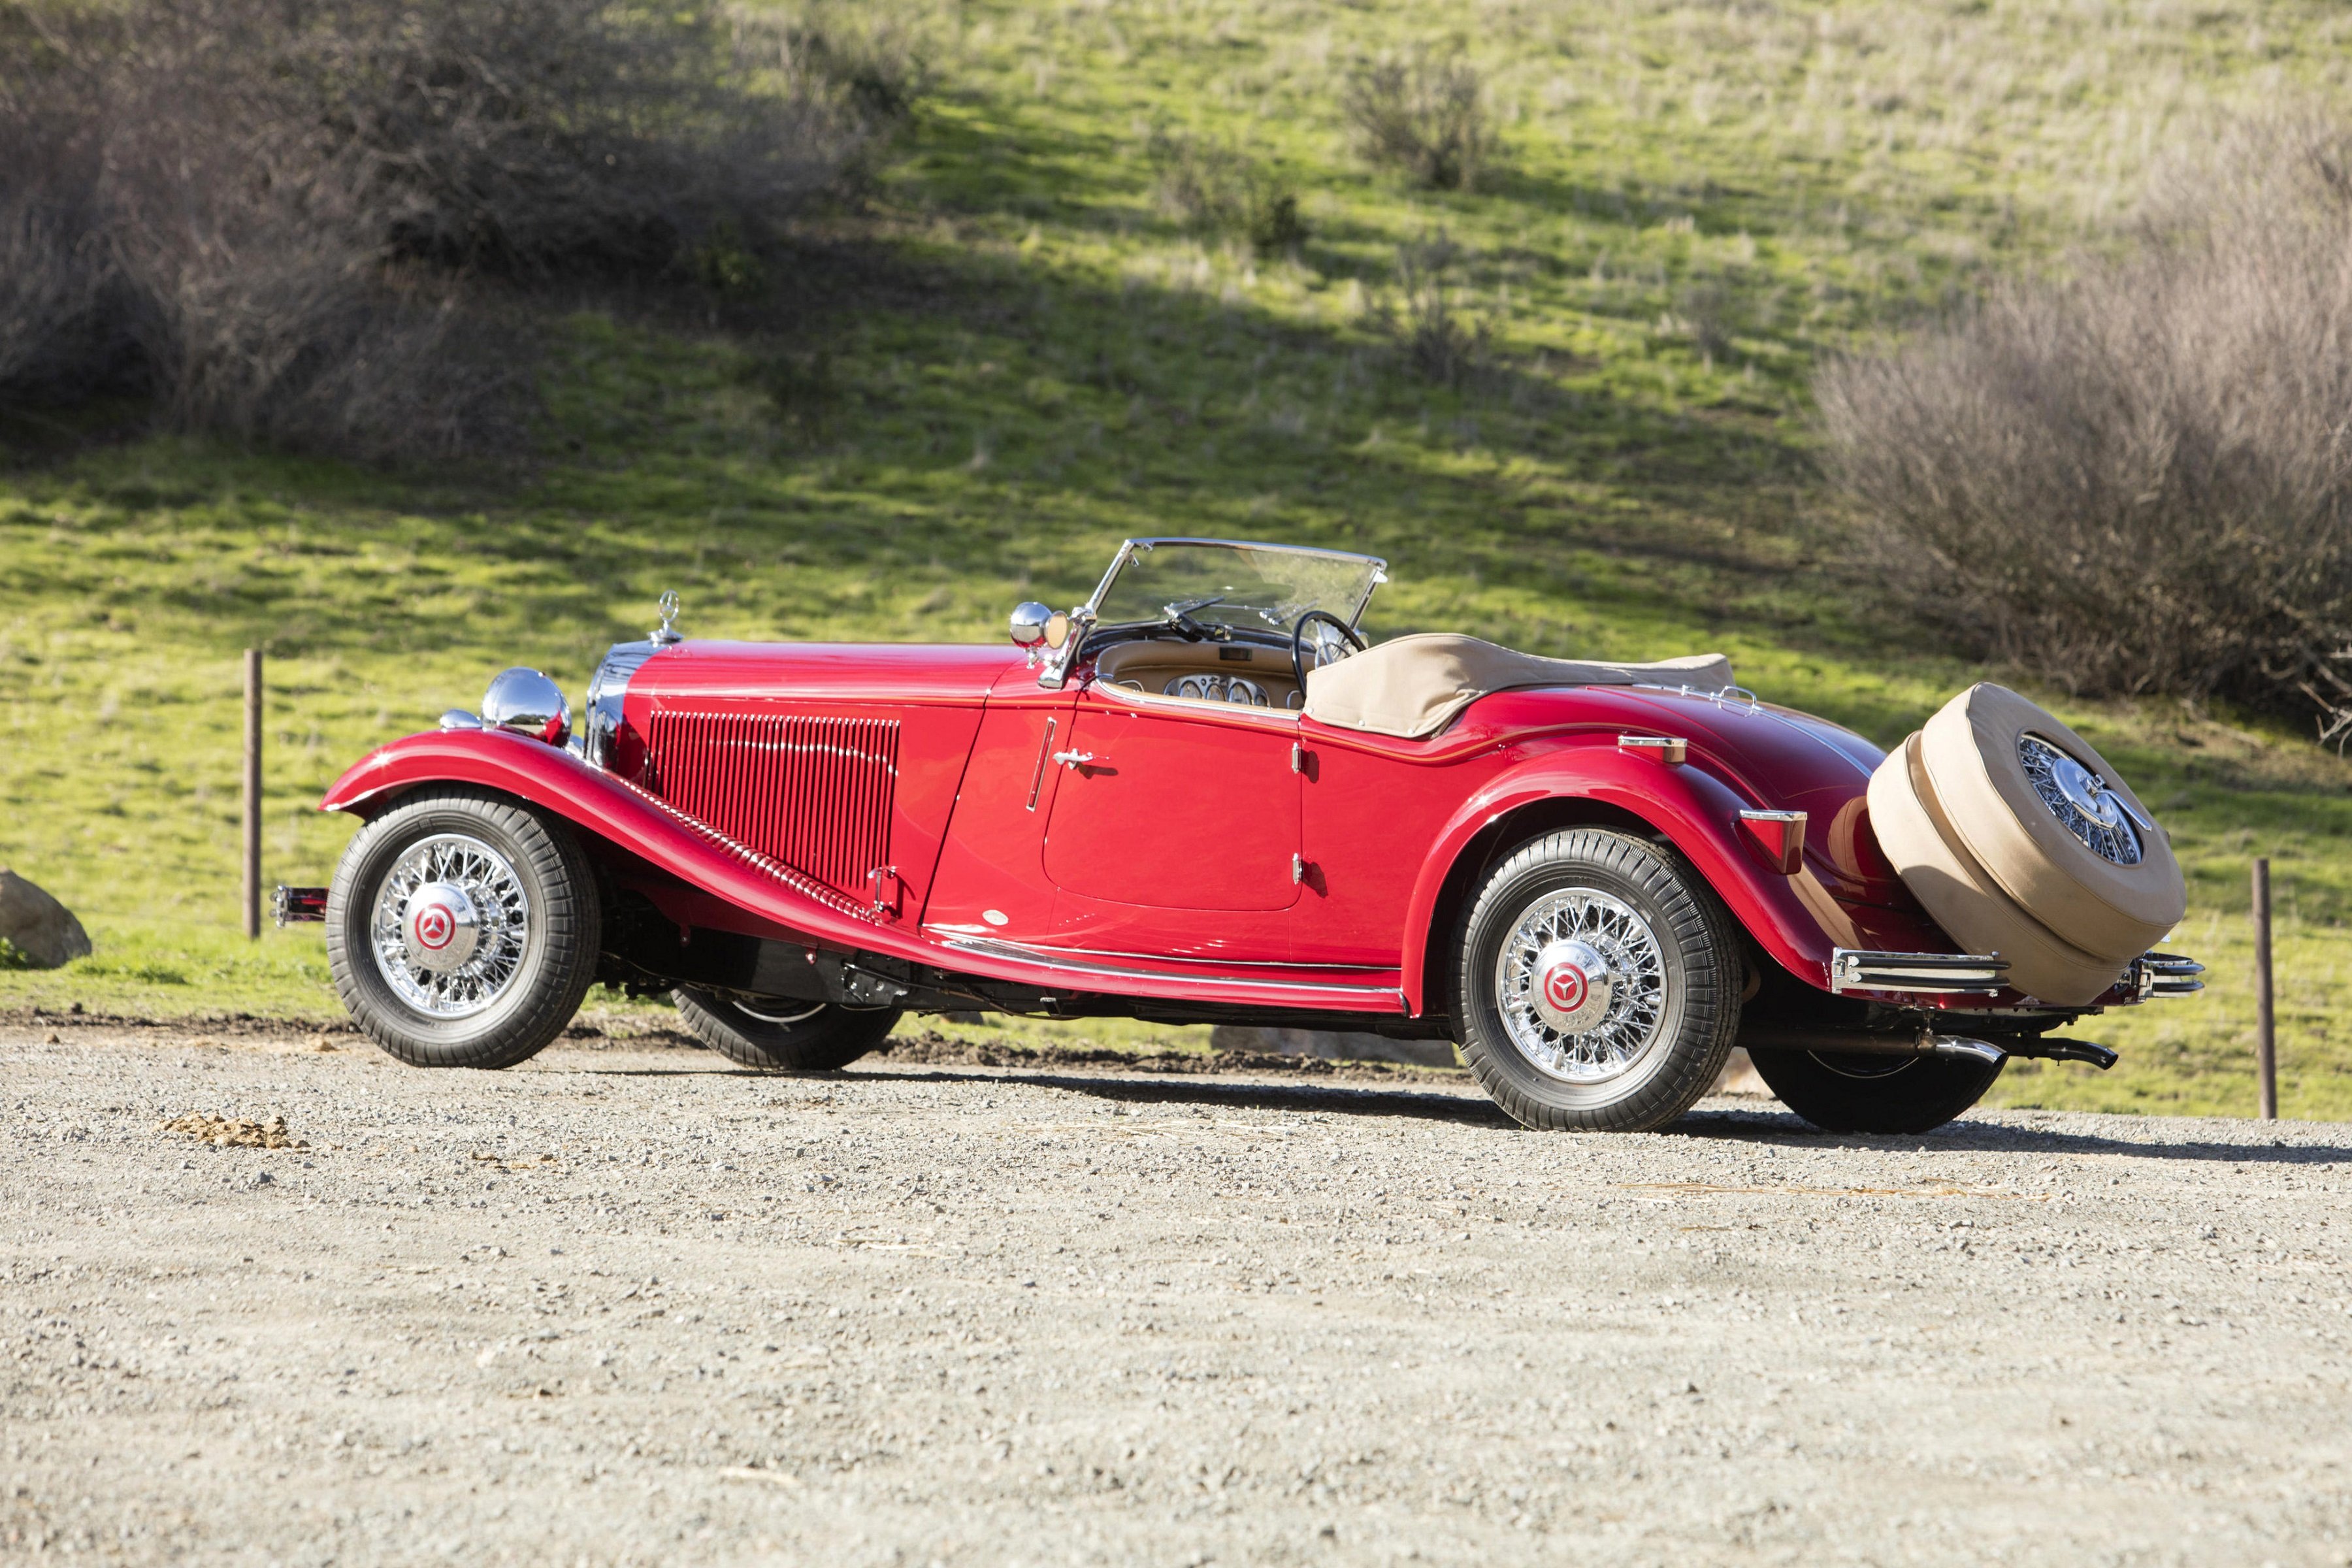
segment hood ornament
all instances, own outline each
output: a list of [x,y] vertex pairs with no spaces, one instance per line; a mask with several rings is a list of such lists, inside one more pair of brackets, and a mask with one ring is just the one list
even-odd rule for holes
[[673,624],[680,605],[679,596],[675,590],[667,590],[661,595],[658,603],[660,625],[649,634],[649,640],[658,646],[667,646],[683,641],[682,635],[676,630]]

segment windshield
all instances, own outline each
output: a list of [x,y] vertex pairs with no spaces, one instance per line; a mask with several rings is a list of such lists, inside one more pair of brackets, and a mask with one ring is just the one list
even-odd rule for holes
[[1169,620],[1171,605],[1201,625],[1288,634],[1303,613],[1320,609],[1352,627],[1377,584],[1385,580],[1381,561],[1362,555],[1258,544],[1183,540],[1130,541],[1096,595],[1094,607],[1098,624],[1118,625]]

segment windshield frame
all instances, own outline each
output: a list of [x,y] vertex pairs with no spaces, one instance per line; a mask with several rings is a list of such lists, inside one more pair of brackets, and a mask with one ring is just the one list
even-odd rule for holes
[[1347,625],[1355,629],[1377,588],[1388,580],[1385,559],[1357,552],[1255,541],[1192,536],[1150,536],[1126,539],[1081,612],[1090,629],[1159,625],[1160,619],[1100,624],[1098,611],[1122,571],[1139,554],[1165,546],[1196,546],[1260,551],[1355,563],[1370,568],[1363,591],[1346,616]]

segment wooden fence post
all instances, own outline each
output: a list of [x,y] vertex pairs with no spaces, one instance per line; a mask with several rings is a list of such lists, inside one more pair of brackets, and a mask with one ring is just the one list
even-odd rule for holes
[[2254,924],[2257,1017],[2256,1061],[2259,1084],[2259,1114],[2262,1120],[2277,1120],[2277,1106],[2271,908],[2270,865],[2267,858],[2257,858],[2252,868],[2252,914]]
[[258,647],[244,650],[242,909],[244,934],[249,939],[258,939],[261,928],[262,737],[263,698],[263,654]]

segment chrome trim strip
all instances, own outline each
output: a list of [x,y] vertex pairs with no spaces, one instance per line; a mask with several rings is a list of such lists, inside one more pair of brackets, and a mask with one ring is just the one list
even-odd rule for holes
[[[1042,962],[1061,955],[1075,955],[1087,958],[1132,961],[1139,955],[1118,951],[1072,948],[1048,948],[1027,945],[999,937],[989,937],[971,927],[925,926],[925,931],[949,942],[971,940],[987,941],[1012,952],[1032,956]],[[1317,964],[1280,961],[1250,963],[1249,970],[1359,970],[1366,973],[1389,973],[1396,972],[1390,966]],[[1152,955],[1153,962],[1205,966],[1227,962],[1223,960],[1175,955]],[[1245,978],[1228,967],[1215,972],[1221,977]],[[1356,989],[1385,991],[1394,987],[1363,986]]]
[[612,645],[592,676],[583,704],[581,722],[574,734],[574,750],[583,760],[599,768],[609,768],[611,741],[622,723],[626,689],[637,670],[657,651],[657,644],[649,640]]
[[948,938],[940,945],[977,956],[1024,963],[1078,974],[1206,985],[1248,984],[1290,992],[1338,994],[1393,999],[1402,1011],[1404,1000],[1402,989],[1392,986],[1367,986],[1333,983],[1265,979],[1227,972],[1196,976],[1096,963],[1073,963],[1067,951],[1045,950],[982,938]]

